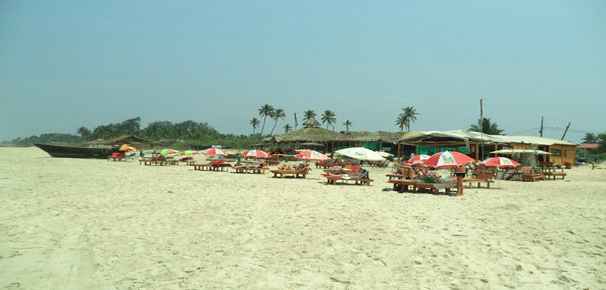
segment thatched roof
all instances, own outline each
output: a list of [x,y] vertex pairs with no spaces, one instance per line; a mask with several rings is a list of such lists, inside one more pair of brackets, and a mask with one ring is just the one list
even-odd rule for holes
[[265,140],[269,142],[285,143],[306,142],[320,143],[337,142],[376,142],[395,143],[402,137],[410,133],[377,131],[379,132],[358,131],[354,131],[346,133],[333,131],[322,128],[302,128],[291,132],[271,137]]
[[562,140],[532,136],[515,136],[491,135],[478,132],[463,130],[454,130],[450,131],[430,131],[416,132],[413,134],[407,135],[399,139],[400,143],[414,144],[429,143],[456,142],[466,142],[504,144],[517,143],[523,144],[544,145],[550,146],[555,144],[562,145],[575,145],[575,144]]

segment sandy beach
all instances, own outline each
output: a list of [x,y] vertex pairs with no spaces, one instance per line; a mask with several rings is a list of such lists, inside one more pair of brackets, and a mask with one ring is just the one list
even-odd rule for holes
[[52,158],[36,148],[0,148],[0,289],[483,289],[606,289],[606,171],[577,168],[569,171],[566,180],[530,183],[497,181],[494,189],[467,189],[464,197],[389,192],[384,173],[389,169],[371,169],[372,186],[326,186],[320,178],[320,170],[314,169],[308,179],[273,179],[268,175],[240,175],[216,172],[196,172],[187,167],[144,167],[135,162]]

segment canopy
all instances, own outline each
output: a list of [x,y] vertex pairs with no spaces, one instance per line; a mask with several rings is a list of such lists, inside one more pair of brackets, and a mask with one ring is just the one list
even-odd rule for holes
[[545,151],[532,149],[502,149],[504,150],[500,150],[489,152],[492,154],[524,154],[543,155],[551,155],[551,153]]
[[428,159],[425,162],[426,165],[436,168],[451,168],[461,166],[470,163],[474,162],[474,159],[466,155],[456,151],[451,152],[449,151],[443,151],[445,152],[440,152],[433,155]]
[[328,158],[329,157],[319,152],[312,150],[298,150],[298,152],[295,156],[295,158],[303,160],[327,160]]
[[480,163],[488,167],[509,168],[514,168],[519,166],[520,165],[517,161],[509,159],[510,158],[500,157],[493,157],[485,160]]
[[366,148],[360,147],[353,147],[339,150],[334,152],[335,154],[347,157],[358,160],[367,161],[383,161],[386,159],[380,154],[372,150]]
[[136,148],[131,146],[127,144],[122,144],[124,145],[120,146],[119,151],[126,152],[133,152],[138,150]]
[[430,158],[430,156],[429,155],[421,154],[413,154],[406,162],[406,163],[411,164],[423,164],[426,160]]
[[214,147],[210,148],[203,152],[205,153],[205,154],[211,157],[214,157],[218,155],[226,155],[226,154],[222,149]]
[[269,158],[270,154],[264,151],[255,149],[253,150],[245,151],[241,154],[245,157],[256,158]]
[[167,157],[165,156],[174,155],[178,153],[178,151],[177,150],[171,149],[162,149],[160,152],[161,155]]
[[376,152],[382,156],[382,157],[387,158],[392,157],[393,155],[393,154],[386,152],[382,151],[378,151]]

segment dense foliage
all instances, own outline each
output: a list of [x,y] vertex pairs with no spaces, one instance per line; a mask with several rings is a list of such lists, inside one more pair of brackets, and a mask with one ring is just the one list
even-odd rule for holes
[[[479,132],[491,135],[503,135],[504,131],[498,127],[497,123],[490,120],[490,118],[484,118],[482,121],[478,120],[478,124],[472,124],[469,129],[471,131]],[[481,121],[481,129],[479,125],[479,124]]]
[[7,144],[19,146],[30,146],[37,143],[63,143],[67,144],[78,143],[82,142],[84,140],[79,136],[70,134],[52,133],[47,133],[37,136],[36,135],[32,136],[23,138],[18,138],[8,141],[2,143]]
[[98,126],[92,130],[85,127],[80,127],[77,131],[81,136],[66,134],[43,134],[39,136],[33,136],[25,138],[19,138],[3,143],[21,146],[28,146],[37,143],[55,143],[72,144],[101,139],[105,140],[127,135],[135,135],[149,140],[176,147],[186,148],[190,146],[204,146],[208,145],[219,144],[230,147],[240,147],[244,148],[261,142],[261,137],[256,135],[250,136],[245,135],[223,134],[210,126],[206,123],[196,122],[191,120],[175,123],[168,121],[156,121],[149,124],[145,128],[141,128],[141,118],[137,117],[120,122],[107,124]]

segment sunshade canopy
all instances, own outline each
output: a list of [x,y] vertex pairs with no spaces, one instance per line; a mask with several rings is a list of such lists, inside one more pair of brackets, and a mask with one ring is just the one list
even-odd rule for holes
[[380,154],[372,150],[362,147],[353,147],[339,150],[334,152],[337,155],[339,155],[362,161],[383,161],[386,159]]
[[500,150],[489,152],[492,154],[523,154],[542,155],[550,155],[551,153],[545,151],[532,149],[502,149],[504,150]]

